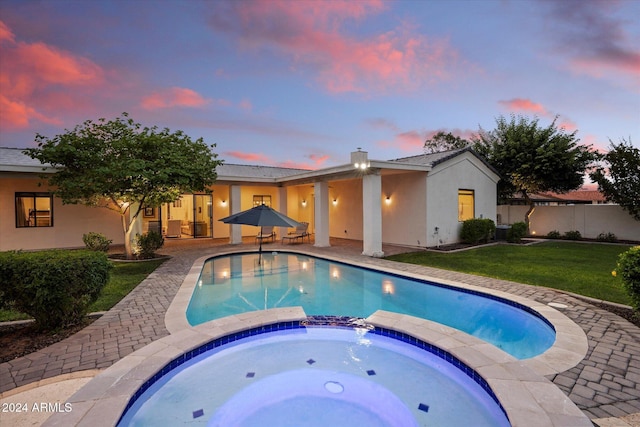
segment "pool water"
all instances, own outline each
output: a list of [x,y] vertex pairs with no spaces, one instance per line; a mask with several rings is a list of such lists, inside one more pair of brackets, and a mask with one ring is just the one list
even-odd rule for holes
[[122,418],[118,426],[160,426],[184,424],[228,427],[287,426],[305,427],[338,426],[405,427],[431,425],[491,427],[510,426],[508,419],[493,397],[465,372],[431,352],[392,338],[369,332],[365,329],[314,327],[269,332],[238,340],[208,351],[173,369],[144,392]]
[[262,262],[258,265],[258,254],[252,253],[212,258],[205,263],[186,312],[187,321],[193,325],[244,312],[279,307],[301,306],[307,315],[348,316],[366,318],[378,310],[383,310],[410,315],[434,321],[463,331],[498,347],[517,358],[524,359],[540,355],[555,342],[555,330],[540,317],[513,303],[495,298],[454,288],[384,273],[308,256],[284,253],[262,254]]

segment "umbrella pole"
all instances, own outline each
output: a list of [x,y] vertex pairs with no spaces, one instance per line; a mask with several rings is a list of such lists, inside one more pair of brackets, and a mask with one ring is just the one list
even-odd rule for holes
[[262,236],[263,228],[261,225],[260,230],[259,247],[259,260],[258,264],[261,265],[262,244]]

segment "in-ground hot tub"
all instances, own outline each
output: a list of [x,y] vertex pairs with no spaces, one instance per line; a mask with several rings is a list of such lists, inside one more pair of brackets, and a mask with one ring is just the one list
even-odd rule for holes
[[159,426],[185,424],[213,426],[331,426],[406,427],[428,425],[495,427],[510,425],[506,414],[488,384],[473,370],[448,353],[426,343],[388,330],[357,327],[302,327],[289,324],[268,332],[257,330],[220,340],[219,346],[199,348],[205,351],[172,368],[143,389],[119,422],[120,426]]

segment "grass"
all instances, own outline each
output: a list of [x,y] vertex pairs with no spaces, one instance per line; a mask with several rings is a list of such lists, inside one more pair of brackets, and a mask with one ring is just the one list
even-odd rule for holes
[[[89,312],[105,311],[108,310],[116,304],[130,292],[143,280],[152,272],[166,260],[163,259],[134,263],[114,263],[114,268],[111,272],[110,279],[103,289],[97,300],[89,308]],[[0,322],[7,321],[29,319],[29,315],[12,310],[0,310]]]
[[487,246],[455,253],[417,252],[390,256],[388,259],[501,279],[562,290],[598,299],[627,305],[631,305],[631,299],[625,290],[621,278],[612,276],[611,272],[615,269],[618,255],[626,250],[631,246],[619,245],[574,243],[557,241],[526,246],[508,245]]

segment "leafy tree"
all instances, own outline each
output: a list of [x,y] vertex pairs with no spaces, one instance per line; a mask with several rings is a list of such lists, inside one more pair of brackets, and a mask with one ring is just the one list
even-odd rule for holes
[[431,139],[426,140],[424,144],[424,149],[425,153],[432,153],[463,148],[464,148],[471,144],[468,140],[455,136],[451,132],[447,133],[440,131],[433,135]]
[[607,200],[618,204],[637,220],[640,220],[640,149],[633,147],[630,138],[628,142],[623,138],[618,145],[610,140],[611,146],[609,152],[603,155],[602,159],[608,167],[601,166],[597,168],[590,175],[591,179],[598,184],[600,190],[604,195]]
[[478,135],[473,138],[472,148],[480,154],[501,174],[502,178],[498,185],[499,197],[503,199],[512,196],[515,192],[520,192],[529,206],[524,221],[529,232],[530,217],[535,207],[530,195],[534,193],[550,191],[562,193],[576,189],[582,185],[585,171],[596,157],[589,146],[578,145],[577,131],[566,133],[564,129],[556,127],[557,116],[548,127],[540,127],[538,117],[531,120],[525,117],[512,115],[509,121],[503,116],[496,118],[496,129],[487,132],[481,128]]
[[127,257],[132,258],[131,232],[133,224],[144,207],[157,207],[164,203],[175,201],[183,193],[206,191],[216,178],[216,168],[221,162],[201,138],[194,141],[181,131],[171,132],[167,128],[160,130],[156,127],[144,127],[130,119],[126,112],[120,117],[107,122],[103,117],[96,122],[88,120],[63,134],[50,138],[39,134],[35,137],[39,148],[26,149],[24,153],[44,164],[50,164],[59,169],[55,174],[43,177],[53,189],[54,194],[62,199],[63,203],[105,207],[117,211],[121,217]]

